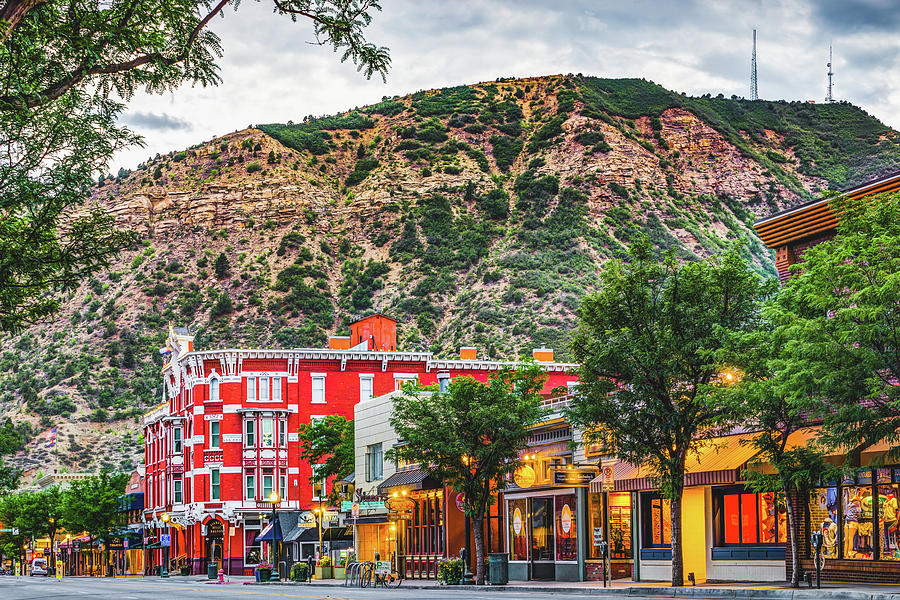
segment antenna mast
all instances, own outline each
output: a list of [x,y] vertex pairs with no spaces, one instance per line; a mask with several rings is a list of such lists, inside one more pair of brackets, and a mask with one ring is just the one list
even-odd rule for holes
[[753,46],[751,62],[750,91],[750,101],[758,100],[757,75],[757,65],[756,42],[756,29],[753,29]]
[[827,74],[828,78],[828,85],[827,89],[826,102],[830,103],[834,102],[832,90],[833,86],[832,80],[833,76],[833,71],[832,66],[833,62],[832,57],[832,47],[830,44],[829,49],[829,60],[827,64],[828,70]]

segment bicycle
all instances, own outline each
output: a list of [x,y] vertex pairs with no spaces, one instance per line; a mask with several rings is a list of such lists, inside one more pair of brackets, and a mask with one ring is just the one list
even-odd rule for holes
[[402,577],[400,572],[391,565],[390,570],[377,569],[375,563],[370,562],[366,562],[361,565],[360,586],[364,588],[371,584],[374,589],[379,586],[389,589],[394,589],[399,587],[402,582]]

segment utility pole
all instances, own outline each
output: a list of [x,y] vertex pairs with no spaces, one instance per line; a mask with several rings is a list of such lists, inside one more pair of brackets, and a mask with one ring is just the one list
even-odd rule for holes
[[751,61],[750,90],[750,100],[753,101],[758,100],[757,71],[756,33],[758,32],[753,28],[753,45]]

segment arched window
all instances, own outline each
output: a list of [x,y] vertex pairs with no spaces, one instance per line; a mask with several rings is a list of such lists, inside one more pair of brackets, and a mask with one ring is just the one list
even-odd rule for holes
[[220,398],[219,391],[219,380],[217,376],[213,374],[210,379],[209,389],[210,393],[209,397],[211,402],[218,402]]

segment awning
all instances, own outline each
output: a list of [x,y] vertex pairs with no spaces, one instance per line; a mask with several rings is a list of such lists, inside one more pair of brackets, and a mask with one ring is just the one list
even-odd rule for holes
[[[322,530],[322,541],[353,541],[352,529],[348,527],[331,527]],[[295,539],[285,540],[300,543],[317,543],[319,540],[319,533],[318,528],[303,528],[299,533]]]
[[388,477],[377,489],[380,495],[389,492],[391,489],[400,487],[410,490],[438,489],[442,487],[441,483],[432,477],[426,472],[418,468],[414,468],[397,472]]
[[276,519],[275,521],[269,523],[255,539],[255,543],[263,542],[282,541],[284,537],[281,530],[280,521]]
[[[696,450],[689,453],[685,466],[685,485],[690,486],[734,483],[742,480],[741,472],[759,451],[754,446],[748,443],[756,434],[744,433],[704,440]],[[615,463],[613,474],[615,491],[634,491],[656,489],[655,471],[646,465],[634,465],[622,461]],[[597,476],[590,484],[590,492],[600,492],[602,485],[602,477]]]
[[315,529],[305,526],[301,526],[298,524],[288,531],[288,532],[284,537],[284,542],[294,542],[298,540],[304,532],[310,529]]

